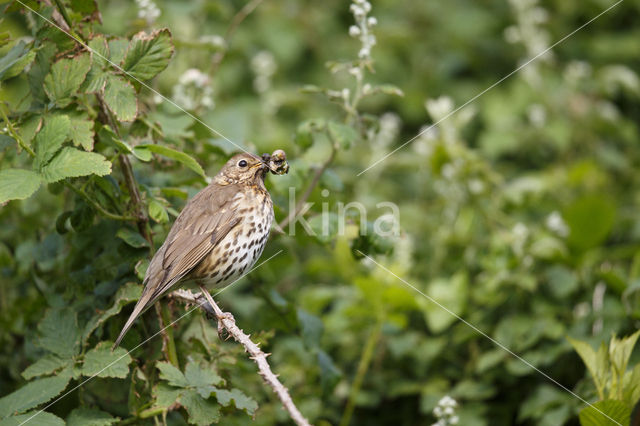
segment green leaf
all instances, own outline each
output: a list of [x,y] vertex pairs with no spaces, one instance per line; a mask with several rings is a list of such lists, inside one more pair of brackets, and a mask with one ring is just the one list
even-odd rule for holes
[[69,135],[74,145],[83,147],[85,151],[92,151],[94,142],[94,122],[90,119],[86,113],[70,115],[70,126],[71,124]]
[[68,116],[64,115],[57,115],[50,118],[46,119],[44,124],[40,131],[35,135],[34,145],[36,154],[34,166],[39,169],[45,166],[61,148],[63,143],[67,140],[71,130],[71,122]]
[[109,47],[106,39],[104,35],[98,34],[87,43],[91,51],[93,64],[99,67],[104,67],[109,65],[105,58],[108,59],[110,55],[109,51]]
[[299,323],[304,344],[307,348],[311,349],[319,347],[320,339],[323,332],[323,321],[318,317],[309,313],[301,308],[297,308],[297,318]]
[[635,333],[625,338],[618,339],[615,335],[611,338],[609,350],[609,357],[612,365],[621,377],[625,373],[629,359],[640,334],[640,330]]
[[86,325],[82,334],[82,341],[85,342],[93,331],[111,317],[118,314],[121,310],[123,306],[136,301],[140,298],[143,287],[136,283],[130,282],[119,289],[115,296],[115,300],[112,306],[104,312],[96,314]]
[[38,325],[39,336],[38,343],[39,346],[63,358],[68,359],[78,354],[80,350],[79,339],[79,331],[75,312],[68,308],[62,309],[51,309],[46,312],[44,317]]
[[42,175],[48,183],[56,182],[65,178],[84,176],[92,174],[103,176],[111,173],[111,163],[103,156],[97,153],[81,151],[71,147],[64,147],[42,170]]
[[222,384],[224,381],[217,373],[210,368],[202,368],[194,362],[189,362],[186,367],[184,376],[190,387],[195,388],[198,393],[204,398],[208,398],[213,390],[214,390],[213,385]]
[[144,147],[140,148],[137,146],[133,148],[132,153],[133,153],[135,157],[139,159],[140,161],[147,162],[151,160],[152,158],[152,152],[145,148]]
[[20,40],[2,57],[0,59],[0,81],[14,77],[20,74],[35,58],[37,51],[36,49],[30,49],[24,41]]
[[112,416],[109,413],[96,409],[84,407],[80,407],[72,410],[67,419],[67,426],[109,426],[118,422],[119,419]]
[[108,41],[108,47],[110,54],[109,58],[112,62],[116,64],[120,64],[124,58],[126,52],[128,47],[129,41],[123,38],[118,37]]
[[130,145],[123,141],[119,139],[113,131],[108,125],[103,125],[98,132],[98,134],[100,141],[107,144],[112,146],[122,153],[129,154],[133,153],[133,150]]
[[45,78],[44,83],[44,88],[48,97],[60,107],[63,108],[71,103],[71,98],[79,93],[79,89],[91,67],[91,57],[87,54],[82,54],[74,58],[68,59],[62,59],[52,65],[50,72]]
[[226,407],[233,401],[236,408],[245,411],[248,415],[253,415],[259,406],[256,401],[242,392],[241,390],[234,388],[230,391],[223,389],[215,389],[214,391],[216,398],[221,405]]
[[[458,273],[449,279],[437,279],[433,281],[428,285],[426,293],[432,298],[451,311],[456,315],[462,315],[466,306],[468,295],[468,281],[465,273]],[[431,301],[423,298],[420,298],[418,303],[422,306],[426,321],[433,333],[438,333],[443,331],[456,321],[456,317]]]
[[0,421],[0,426],[20,426],[27,422],[29,424],[41,426],[64,426],[65,424],[64,420],[48,412],[41,411],[43,412],[31,412],[16,416],[6,418]]
[[154,406],[156,407],[167,408],[176,403],[184,391],[184,389],[171,387],[163,383],[159,383],[154,389],[153,393],[155,398]]
[[85,354],[84,361],[82,368],[82,375],[87,376],[126,378],[129,372],[128,365],[132,362],[132,358],[124,348],[119,347],[111,351],[112,342],[104,341],[99,343],[96,347]]
[[46,355],[25,369],[21,374],[27,381],[35,377],[50,374],[57,370],[70,365],[69,359],[64,359],[54,355]]
[[117,231],[116,236],[132,247],[137,248],[148,247],[149,243],[144,237],[137,232],[129,228],[121,228]]
[[132,76],[141,80],[149,80],[166,68],[170,61],[174,48],[171,39],[171,34],[169,30],[165,28],[148,34],[141,32],[135,35],[129,44],[122,68]]
[[583,409],[579,414],[579,418],[581,426],[610,426],[629,425],[630,421],[631,409],[621,401],[615,400],[603,400]]
[[337,122],[329,121],[327,129],[328,129],[329,135],[333,142],[337,143],[343,149],[348,149],[353,143],[357,141],[358,135],[356,131],[351,127]]
[[585,250],[596,246],[603,242],[607,237],[614,223],[616,214],[615,204],[605,195],[589,195],[581,198],[569,205],[563,215],[570,229],[568,240],[569,244],[578,249]]
[[326,395],[330,394],[338,383],[342,375],[341,371],[338,369],[330,355],[319,348],[317,355],[318,364],[320,368],[320,376],[323,393]]
[[567,339],[581,358],[592,377],[595,385],[600,395],[602,395],[608,379],[608,353],[605,346],[602,344],[597,353],[593,349],[588,343],[567,337]]
[[325,127],[325,121],[321,119],[311,119],[303,122],[298,126],[296,132],[294,140],[303,150],[308,148],[312,146],[314,138],[313,133],[323,130]]
[[61,393],[65,389],[71,378],[70,375],[59,375],[57,376],[44,378],[32,381],[14,392],[0,399],[0,419],[13,414],[19,414],[49,401]]
[[204,171],[197,161],[192,157],[185,153],[161,145],[153,144],[142,144],[135,147],[134,151],[145,149],[154,153],[170,158],[179,162],[186,166],[204,178],[206,178]]
[[188,387],[189,384],[183,373],[175,366],[167,362],[157,362],[156,366],[160,371],[160,378],[167,381],[170,385],[178,387]]
[[185,407],[189,416],[189,423],[199,425],[209,425],[213,423],[217,423],[220,419],[220,409],[218,405],[212,401],[203,399],[195,390],[186,390],[180,399],[180,404]]
[[161,203],[154,199],[152,199],[149,203],[148,209],[149,215],[155,222],[162,223],[167,223],[169,220],[168,214],[165,208]]
[[115,115],[119,121],[133,121],[137,115],[138,110],[136,93],[134,87],[127,81],[121,77],[114,75],[108,75],[104,89],[104,101]]
[[29,197],[40,187],[41,179],[39,175],[33,171],[18,169],[7,169],[3,170],[0,170],[0,204],[4,203],[10,200],[25,199]]

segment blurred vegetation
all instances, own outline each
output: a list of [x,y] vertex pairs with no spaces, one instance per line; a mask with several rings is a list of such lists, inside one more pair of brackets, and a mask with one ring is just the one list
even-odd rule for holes
[[[329,234],[310,235],[298,221],[293,235],[274,234],[262,259],[284,251],[219,296],[220,304],[258,341],[304,415],[314,424],[488,425],[497,424],[605,424],[609,420],[453,316],[458,315],[620,423],[626,421],[639,397],[640,353],[633,350],[640,322],[640,171],[640,80],[636,71],[640,64],[640,1],[626,0],[466,106],[466,102],[613,4],[605,1],[509,0],[426,2],[378,0],[368,13],[362,1],[169,1],[103,1],[3,2],[0,26],[0,275],[0,390],[0,425],[19,424],[60,395],[69,394],[32,420],[33,424],[285,424],[290,421],[239,345],[218,340],[215,327],[197,311],[180,320],[162,337],[137,345],[188,311],[179,302],[164,300],[161,322],[152,309],[132,329],[117,352],[109,349],[140,292],[140,283],[153,247],[160,246],[175,216],[236,149],[225,137],[258,154],[284,148],[290,159],[291,173],[267,179],[280,222],[290,213],[289,188],[295,188],[298,202],[317,176],[308,201],[315,203],[305,216],[314,231],[323,229],[323,209],[329,209]],[[374,222],[389,213],[386,200],[399,206],[400,235],[384,236]],[[339,202],[366,205],[368,217],[350,216],[343,234],[336,225]],[[42,19],[68,25],[76,38],[90,44],[93,54]],[[383,161],[358,174],[420,132],[420,136]],[[424,293],[451,311],[447,312],[418,293]]]

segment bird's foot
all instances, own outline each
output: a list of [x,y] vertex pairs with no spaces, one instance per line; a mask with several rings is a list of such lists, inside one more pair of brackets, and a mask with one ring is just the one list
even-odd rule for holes
[[224,332],[225,330],[222,321],[226,319],[235,322],[235,320],[234,316],[230,313],[222,312],[223,313],[217,315],[216,320],[217,318],[217,325],[218,335],[221,340],[223,340]]

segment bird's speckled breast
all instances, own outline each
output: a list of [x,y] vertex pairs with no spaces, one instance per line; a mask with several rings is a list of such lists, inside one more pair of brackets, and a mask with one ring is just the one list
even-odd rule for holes
[[189,278],[200,281],[209,287],[221,287],[229,284],[246,272],[252,267],[261,255],[266,244],[274,217],[273,206],[270,196],[266,190],[257,186],[248,186],[242,191],[238,192],[234,200],[233,209],[240,218],[240,222],[229,232],[193,270]]

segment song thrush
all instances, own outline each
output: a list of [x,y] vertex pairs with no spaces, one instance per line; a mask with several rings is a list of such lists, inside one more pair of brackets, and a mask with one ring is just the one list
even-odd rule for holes
[[264,185],[264,178],[269,170],[276,174],[283,174],[289,171],[284,152],[278,149],[271,155],[266,154],[261,158],[252,154],[244,153],[233,156],[223,167],[208,186],[202,190],[189,201],[175,221],[165,241],[151,260],[144,279],[144,289],[141,296],[114,345],[116,347],[137,318],[163,295],[174,288],[181,282],[192,281],[209,286],[221,287],[231,282],[252,267],[263,251],[274,216],[271,198]]

